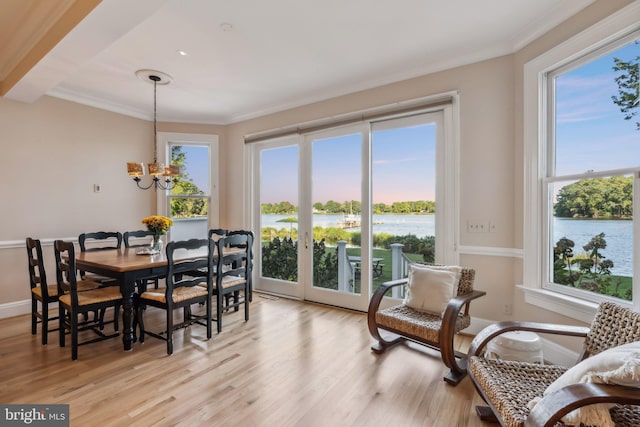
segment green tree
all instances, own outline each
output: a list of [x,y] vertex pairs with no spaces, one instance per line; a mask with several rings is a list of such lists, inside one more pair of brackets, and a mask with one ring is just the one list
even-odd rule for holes
[[594,218],[609,217],[630,218],[632,214],[632,177],[618,177],[607,178],[592,178],[580,180],[561,188],[557,196],[557,201],[554,207],[554,215],[558,217],[575,218]]
[[[619,74],[615,78],[618,88],[618,96],[612,96],[613,103],[617,104],[624,115],[624,120],[630,120],[638,114],[638,110],[640,106],[640,79],[639,75],[640,61],[640,54],[634,58],[628,61],[624,61],[618,58],[614,58],[614,63],[613,70]],[[640,131],[640,121],[636,121],[636,129]],[[640,45],[637,40],[634,45]]]
[[[176,145],[171,147],[171,164],[179,166],[181,173],[176,177],[171,193],[173,195],[203,195],[204,193],[192,180],[187,171],[187,162],[186,155],[182,150],[181,146]],[[187,217],[204,216],[208,215],[208,200],[204,197],[199,197],[195,198],[171,198],[171,216],[181,218]]]

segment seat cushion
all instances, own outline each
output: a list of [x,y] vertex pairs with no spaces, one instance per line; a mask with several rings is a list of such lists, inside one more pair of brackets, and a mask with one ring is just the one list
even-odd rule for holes
[[[57,297],[58,292],[58,288],[57,285],[47,285],[47,290],[49,298],[50,297]],[[41,298],[42,298],[42,290],[39,286],[35,286],[37,287],[31,288],[31,292]]]
[[[123,298],[119,289],[114,287],[107,287],[105,288],[100,288],[77,293],[78,299],[78,306],[80,307],[92,304],[110,301],[115,301]],[[71,306],[71,294],[66,294],[59,297],[59,301],[68,306]]]
[[482,357],[472,356],[469,360],[469,369],[481,388],[485,393],[491,405],[498,411],[506,426],[513,427],[522,427],[526,418],[529,414],[528,403],[537,396],[541,396],[547,387],[567,371],[566,367],[554,365],[544,365],[533,363],[486,359]]
[[[442,320],[439,314],[422,312],[402,304],[397,306],[392,307],[376,312],[376,321],[379,327],[384,328],[388,328],[435,344],[439,344],[439,332],[441,328]],[[456,333],[470,325],[470,316],[459,316],[456,321],[455,330]]]
[[[205,283],[205,287],[198,286],[188,287],[182,287],[174,289],[172,298],[174,302],[182,302],[191,299],[203,296],[207,296],[208,292]],[[159,288],[144,292],[140,297],[142,299],[152,300],[167,304],[166,295],[166,288]]]

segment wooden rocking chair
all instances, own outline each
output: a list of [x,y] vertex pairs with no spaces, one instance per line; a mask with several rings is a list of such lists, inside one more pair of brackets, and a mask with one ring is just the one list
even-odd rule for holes
[[378,342],[370,348],[376,353],[382,353],[388,348],[408,340],[440,351],[443,362],[451,371],[443,378],[448,384],[456,385],[466,376],[466,355],[454,350],[454,335],[470,325],[469,305],[472,300],[484,296],[486,292],[473,290],[473,284],[475,276],[475,269],[463,268],[457,285],[456,296],[449,300],[443,315],[415,310],[404,303],[390,308],[380,310],[379,306],[385,294],[392,288],[406,285],[409,279],[403,279],[387,282],[378,287],[371,300],[368,311],[368,325],[370,333]]

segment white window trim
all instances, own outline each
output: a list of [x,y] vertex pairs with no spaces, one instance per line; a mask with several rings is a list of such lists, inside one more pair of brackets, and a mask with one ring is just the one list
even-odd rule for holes
[[[166,161],[169,157],[169,144],[181,144],[188,145],[198,144],[209,145],[210,159],[210,177],[209,210],[208,223],[209,229],[219,227],[219,166],[218,162],[219,156],[219,137],[215,134],[202,134],[180,133],[158,132],[158,139],[159,143],[158,158],[159,162],[167,163]],[[158,190],[157,193],[157,211],[159,215],[169,216],[167,198],[167,192]]]
[[[524,234],[524,246],[523,285],[519,286],[525,293],[525,302],[569,317],[591,323],[597,307],[597,303],[543,289],[543,258],[545,253],[544,238],[545,210],[542,202],[544,179],[546,175],[544,160],[547,154],[546,137],[547,133],[545,105],[547,93],[545,73],[562,66],[581,57],[591,50],[601,47],[623,36],[640,28],[640,2],[634,2],[561,44],[525,64],[524,69]],[[634,285],[634,303],[628,305],[636,311],[640,311],[640,299]],[[633,261],[639,266],[637,251]],[[634,227],[634,234],[638,233],[638,227]]]

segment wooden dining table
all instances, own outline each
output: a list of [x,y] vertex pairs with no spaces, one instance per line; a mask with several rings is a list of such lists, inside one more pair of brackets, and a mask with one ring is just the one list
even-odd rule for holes
[[78,270],[91,272],[116,279],[120,284],[123,301],[123,343],[125,351],[131,350],[136,338],[133,326],[134,312],[134,294],[136,290],[136,282],[142,279],[166,276],[168,268],[167,258],[164,252],[154,255],[139,255],[135,253],[140,248],[126,248],[122,249],[106,250],[76,253],[76,266]]

